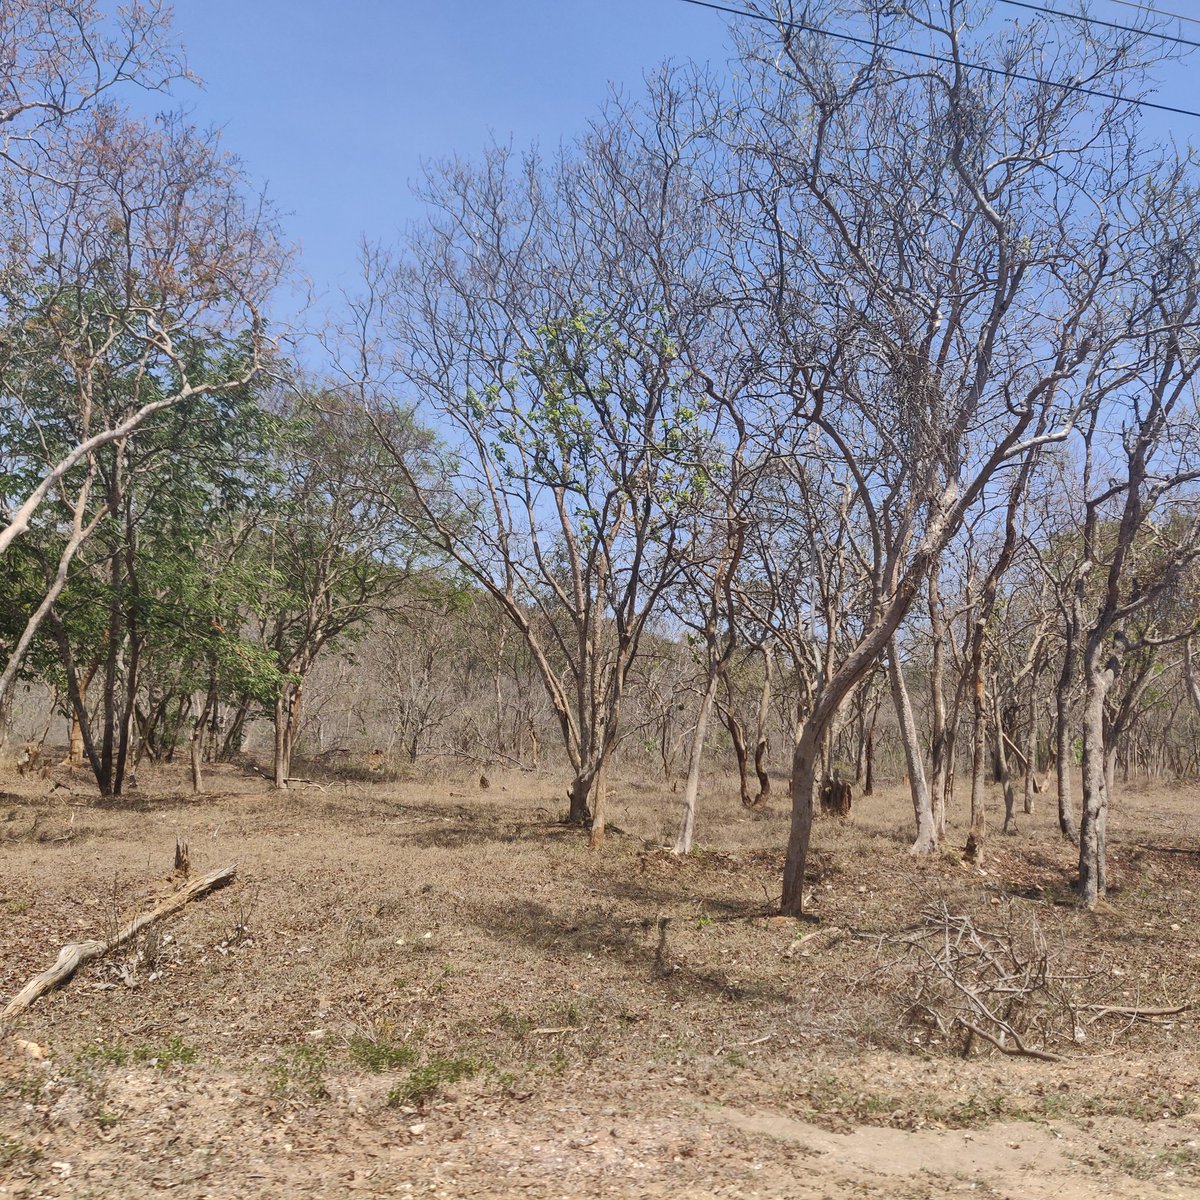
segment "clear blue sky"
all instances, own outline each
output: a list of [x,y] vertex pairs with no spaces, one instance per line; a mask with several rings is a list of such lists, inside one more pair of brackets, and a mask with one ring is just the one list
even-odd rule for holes
[[[176,0],[176,25],[204,89],[180,88],[177,94],[200,123],[222,127],[228,144],[285,213],[287,233],[303,250],[302,267],[322,291],[353,282],[356,250],[361,235],[387,242],[420,211],[408,192],[425,159],[456,153],[474,157],[493,134],[522,146],[536,140],[548,148],[578,132],[603,99],[610,82],[637,89],[645,71],[668,57],[726,64],[730,50],[723,16],[671,0]],[[1184,107],[1200,107],[1194,76],[1200,58],[1165,73],[1161,100]],[[1156,131],[1200,144],[1200,120],[1150,115]],[[1127,21],[1133,11],[1110,0],[1095,0],[1093,16]],[[1200,16],[1200,0],[1175,0],[1163,7]],[[1200,24],[1183,24],[1177,31],[1200,41]],[[1030,15],[1001,7],[997,12],[1009,18]]]
[[727,62],[726,27],[719,15],[669,0],[352,0],[176,0],[176,26],[205,89],[179,88],[178,95],[200,123],[222,127],[226,142],[285,212],[288,232],[303,247],[303,268],[322,289],[352,281],[357,244],[362,235],[391,242],[400,227],[420,214],[408,186],[421,175],[421,160],[456,153],[473,158],[493,134],[522,146],[536,140],[549,149],[579,130],[604,98],[610,81],[639,88],[644,71],[667,57]]

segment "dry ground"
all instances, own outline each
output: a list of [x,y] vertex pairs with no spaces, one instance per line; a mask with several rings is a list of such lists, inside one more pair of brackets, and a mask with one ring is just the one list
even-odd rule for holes
[[[1064,1062],[1002,1056],[950,1026],[940,1033],[913,1005],[922,963],[902,940],[934,908],[1028,941],[1040,930],[1053,985],[1076,1000],[1133,1008],[1199,1000],[1200,791],[1127,789],[1111,822],[1114,891],[1108,910],[1089,916],[1070,903],[1070,858],[1048,812],[1023,820],[1017,837],[991,836],[981,867],[907,856],[908,802],[898,787],[857,803],[849,822],[820,821],[809,871],[818,925],[765,917],[781,873],[786,813],[746,814],[723,786],[702,797],[698,854],[685,861],[666,854],[677,799],[654,784],[617,783],[611,819],[622,828],[600,855],[558,823],[563,784],[550,776],[494,773],[490,790],[459,780],[331,782],[278,795],[232,769],[211,776],[212,795],[191,799],[176,775],[142,776],[142,790],[120,809],[94,806],[81,776],[50,794],[50,781],[4,780],[0,802],[0,999],[53,960],[61,943],[105,934],[169,889],[175,837],[190,843],[193,874],[236,860],[239,879],[34,1005],[0,1043],[0,1197],[504,1196],[787,1197],[1179,1197],[1200,1195],[1200,1086],[1193,1014],[1144,1021],[1051,1005],[1043,1014]],[[29,1057],[12,1035],[45,1048],[44,1062]]]

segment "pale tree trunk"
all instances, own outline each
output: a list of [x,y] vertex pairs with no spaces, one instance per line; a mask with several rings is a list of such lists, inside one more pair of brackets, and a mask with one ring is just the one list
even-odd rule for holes
[[0,766],[11,767],[14,757],[10,748],[12,721],[12,698],[11,691],[0,691]]
[[1076,646],[1073,631],[1067,630],[1064,659],[1055,695],[1056,776],[1059,826],[1062,836],[1077,844],[1080,834],[1076,819],[1071,789],[1072,741],[1070,722],[1070,703],[1078,652]]
[[985,781],[987,717],[985,707],[985,682],[981,674],[976,674],[973,681],[972,764],[969,845],[973,845],[977,854],[986,832],[986,794]]
[[1035,810],[1034,798],[1037,788],[1035,773],[1036,768],[1038,711],[1037,694],[1038,677],[1035,673],[1031,680],[1027,709],[1023,751],[1025,758],[1025,769],[1023,791],[1023,813],[1031,816]]
[[904,748],[916,823],[916,836],[910,851],[914,854],[932,853],[937,849],[938,838],[929,789],[927,784],[918,733],[896,645],[893,640],[888,650],[888,675]]
[[606,752],[596,773],[594,788],[594,801],[592,807],[592,814],[589,843],[591,849],[598,850],[602,848],[605,840],[607,795],[608,755]]
[[201,750],[203,727],[199,722],[193,729],[190,739],[190,761],[191,781],[193,794],[199,794],[202,790]]
[[693,844],[696,806],[701,773],[703,752],[708,724],[720,678],[719,663],[713,662],[710,666],[708,683],[699,710],[690,748],[688,772],[683,801],[683,810],[681,826],[674,848],[674,854],[689,854]]
[[936,569],[931,571],[928,587],[928,605],[933,637],[930,676],[931,702],[931,764],[930,785],[933,807],[934,837],[939,841],[945,837],[945,814],[947,783],[949,774],[948,735],[945,690],[945,644],[947,633],[938,590]]
[[289,707],[284,695],[278,695],[275,700],[274,715],[273,782],[276,789],[287,790],[290,772],[290,748],[287,732],[289,717]]
[[[1016,833],[1015,814],[1015,793],[1011,779],[1011,774],[1006,746],[999,692],[996,682],[993,680],[993,712],[996,740],[996,759],[999,772],[999,780],[1003,788],[1005,807],[1004,823],[1002,829],[1004,833]],[[1029,778],[1028,768],[1025,776]]]
[[1105,892],[1105,848],[1107,793],[1105,779],[1105,756],[1103,730],[1104,701],[1112,672],[1089,663],[1085,683],[1086,690],[1083,717],[1083,807],[1079,838],[1079,884],[1081,900],[1089,908],[1093,908]]

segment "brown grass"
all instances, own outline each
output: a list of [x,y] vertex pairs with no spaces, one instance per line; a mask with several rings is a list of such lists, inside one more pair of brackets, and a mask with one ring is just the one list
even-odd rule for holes
[[[12,779],[0,803],[0,995],[12,994],[67,941],[97,935],[164,893],[177,837],[189,843],[194,873],[236,859],[239,883],[199,903],[117,961],[96,964],[29,1012],[15,1033],[50,1050],[45,1065],[0,1051],[0,1171],[34,1194],[68,1174],[81,1195],[147,1195],[168,1184],[179,1196],[291,1194],[487,1194],[796,1195],[795,1166],[825,1152],[788,1131],[765,1136],[726,1114],[781,1113],[818,1133],[868,1124],[906,1130],[977,1129],[1016,1120],[1039,1132],[1070,1123],[1075,1170],[1145,1180],[1192,1177],[1188,1114],[1198,1106],[1193,1015],[1155,1021],[1092,1020],[1061,1065],[1003,1058],[976,1042],[964,1061],[962,1039],[937,1039],[908,1018],[913,982],[896,942],[934,904],[991,929],[1035,920],[1061,974],[1085,979],[1078,1000],[1131,1007],[1187,1002],[1197,995],[1198,855],[1138,849],[1148,843],[1200,849],[1200,816],[1194,789],[1130,790],[1112,816],[1114,894],[1102,915],[1084,914],[1072,903],[1072,850],[1057,838],[1050,812],[1022,819],[1019,836],[990,838],[980,870],[949,853],[917,859],[907,855],[909,805],[898,788],[857,803],[849,822],[819,821],[809,871],[819,925],[772,919],[788,822],[782,803],[766,814],[744,812],[730,783],[714,780],[701,800],[698,852],[684,861],[670,854],[678,797],[636,780],[616,782],[609,819],[619,828],[600,855],[558,821],[564,784],[554,776],[494,773],[489,791],[457,777],[381,784],[339,779],[277,795],[234,769],[211,772],[214,794],[192,799],[173,774],[143,775],[135,803],[101,809],[85,799]],[[919,1168],[898,1182],[881,1163],[832,1164],[806,1168],[814,1189],[858,1186],[865,1195],[924,1195]],[[989,1186],[1002,1186],[1006,1159],[999,1151]],[[1102,1151],[1086,1122],[1108,1122]]]

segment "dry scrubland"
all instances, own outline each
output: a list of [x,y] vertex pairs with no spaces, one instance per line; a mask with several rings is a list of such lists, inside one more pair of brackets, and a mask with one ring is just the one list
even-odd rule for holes
[[[1056,837],[1049,805],[1011,838],[991,837],[981,868],[906,855],[910,807],[898,786],[858,803],[849,822],[819,821],[809,868],[817,924],[764,916],[778,889],[786,827],[784,805],[760,816],[742,811],[730,786],[702,797],[700,852],[683,861],[660,849],[674,827],[676,798],[654,785],[618,779],[610,818],[620,827],[600,856],[559,823],[563,782],[548,776],[494,775],[489,790],[464,780],[330,781],[280,795],[232,769],[213,776],[213,796],[186,797],[183,778],[159,772],[119,809],[93,806],[82,777],[48,795],[49,782],[7,779],[0,811],[0,994],[8,997],[68,941],[102,935],[170,889],[175,836],[190,842],[192,875],[235,860],[239,878],[33,1006],[9,1032],[46,1050],[38,1063],[9,1035],[0,1051],[0,1196],[471,1196],[1120,1197],[1200,1195],[1200,1089],[1192,1014],[1145,1020],[1079,1007],[1086,1003],[1132,1008],[1183,1003],[1196,995],[1200,794],[1194,789],[1126,790],[1113,813],[1112,904],[1093,916],[1070,904],[1071,853]],[[1040,929],[1047,977],[1026,996],[1025,1042],[1064,1055],[1061,1062],[1002,1056],[977,1037],[965,1059],[961,1026],[938,1033],[931,1011],[952,1022],[955,985],[937,981],[921,918],[943,910],[998,935],[1027,966]]]

